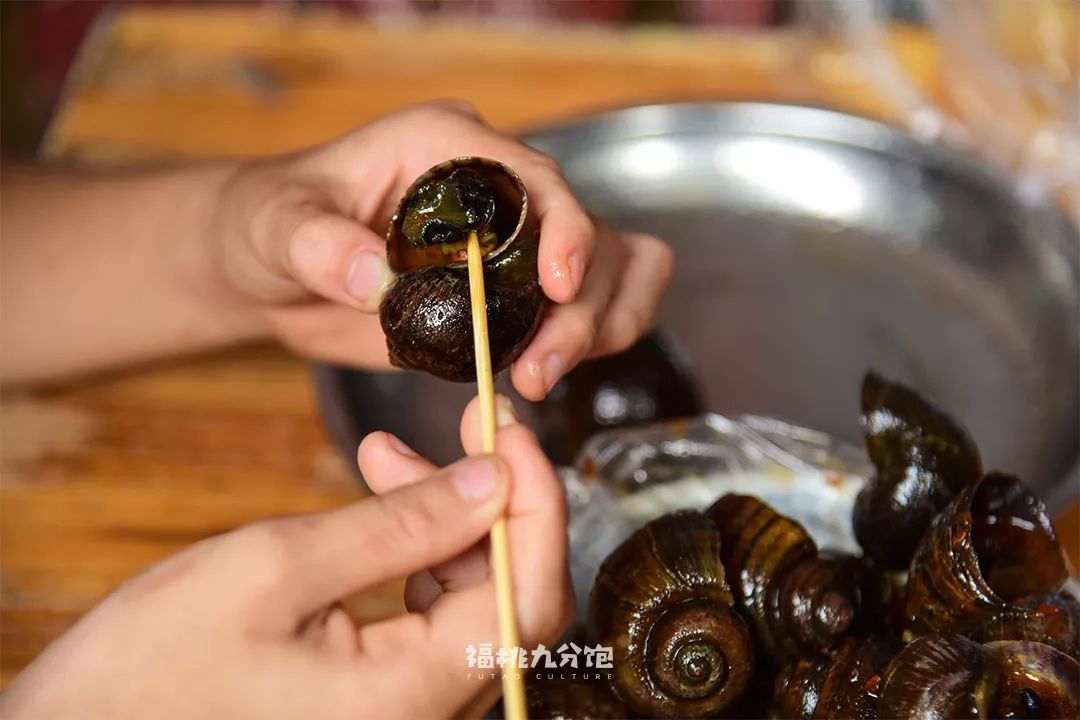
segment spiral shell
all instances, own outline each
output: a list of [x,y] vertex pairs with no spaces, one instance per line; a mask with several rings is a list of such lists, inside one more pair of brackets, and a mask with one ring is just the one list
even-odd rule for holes
[[971,627],[965,633],[970,637],[983,643],[1000,640],[1023,640],[1043,643],[1080,661],[1080,601],[1065,591],[1052,596],[1036,596],[1009,604],[1003,609],[992,614],[984,621]]
[[1080,665],[1076,660],[1041,643],[1014,641],[991,642],[984,645],[961,635],[932,635],[921,637],[908,644],[890,663],[882,678],[878,712],[881,718],[1073,718],[1077,717],[1080,688]]
[[826,657],[805,658],[784,669],[777,677],[775,695],[778,716],[785,718],[815,718],[845,720],[874,720],[877,716],[877,704],[880,676],[897,650],[896,645],[888,639],[870,637],[866,638],[847,638]]
[[965,429],[941,409],[905,386],[887,381],[872,372],[864,377],[861,395],[861,422],[868,454],[877,471],[857,497],[852,517],[855,535],[866,555],[883,567],[894,570],[905,570],[917,544],[937,513],[965,486],[981,476],[981,463],[977,448]]
[[990,473],[964,490],[935,521],[922,540],[912,560],[908,578],[906,610],[910,634],[967,632],[985,623],[994,615],[1008,610],[1015,602],[1029,597],[1056,593],[1068,578],[1068,566],[1045,506],[1018,478],[999,473]]
[[387,233],[387,260],[397,278],[380,305],[380,317],[392,365],[408,369],[423,370],[444,379],[461,382],[475,380],[475,361],[467,264],[461,247],[468,232],[478,232],[487,242],[483,265],[490,348],[494,373],[506,368],[531,340],[546,302],[537,271],[539,231],[524,185],[511,169],[493,160],[471,157],[454,159],[431,168],[409,187],[398,206]]
[[855,557],[819,553],[813,540],[797,522],[778,513],[765,503],[751,496],[725,495],[705,512],[720,527],[722,560],[730,578],[737,604],[750,619],[759,647],[780,665],[804,655],[820,652],[831,646],[853,627],[860,605],[861,564]]
[[740,696],[750,679],[754,665],[753,645],[744,622],[732,606],[732,598],[720,559],[720,534],[714,523],[699,513],[683,512],[662,516],[635,532],[607,558],[599,569],[590,600],[590,619],[599,643],[613,648],[613,688],[632,710],[648,716],[678,717],[711,715],[725,708]]

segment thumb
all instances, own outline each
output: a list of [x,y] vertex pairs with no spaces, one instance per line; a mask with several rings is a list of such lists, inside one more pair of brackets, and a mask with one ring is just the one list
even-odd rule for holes
[[275,276],[296,282],[307,291],[366,312],[375,312],[392,275],[387,263],[385,241],[370,229],[356,221],[313,204],[303,203],[281,208],[265,236],[262,252],[264,262]]
[[497,517],[504,512],[509,492],[509,470],[495,456],[475,456],[459,461],[420,482],[406,486],[382,496],[371,497],[344,508],[319,515],[299,517],[265,523],[267,531],[277,536],[277,561],[284,557],[277,579],[287,624],[361,589],[407,575],[458,555],[484,537]]

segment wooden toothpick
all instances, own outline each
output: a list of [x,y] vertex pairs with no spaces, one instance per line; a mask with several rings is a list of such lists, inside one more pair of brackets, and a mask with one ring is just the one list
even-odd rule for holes
[[[481,251],[477,234],[470,231],[467,246],[467,253],[477,380],[480,406],[482,438],[482,452],[494,454],[496,429],[493,381],[489,343],[485,293]],[[520,647],[514,605],[506,523],[505,517],[500,517],[490,530],[492,568],[496,593],[499,644],[507,650]],[[503,703],[507,720],[525,720],[527,715],[523,681],[520,673],[514,672],[515,668],[502,674]]]

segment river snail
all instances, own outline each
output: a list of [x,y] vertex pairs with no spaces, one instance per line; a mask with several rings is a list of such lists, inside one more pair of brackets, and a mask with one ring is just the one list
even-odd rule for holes
[[508,367],[533,337],[546,302],[537,271],[538,225],[522,181],[509,167],[490,159],[464,156],[440,164],[423,173],[406,191],[393,216],[387,235],[387,261],[396,278],[380,305],[380,320],[385,334],[391,363],[397,367],[425,371],[449,381],[466,382],[476,379],[466,248],[470,233],[475,233],[481,245],[492,368],[496,373]]
[[914,718],[930,720],[949,718],[1077,718],[1080,689],[1080,663],[1040,642],[998,641],[982,644],[964,636],[931,634],[919,638],[906,645],[890,662],[882,677],[877,711],[881,718]]
[[720,533],[714,522],[697,512],[678,512],[659,517],[632,534],[600,566],[590,599],[590,620],[599,643],[613,648],[613,688],[631,710],[649,717],[697,717],[713,715],[733,703],[745,690],[754,669],[754,651],[747,626],[735,609],[720,558]]
[[928,633],[966,633],[1012,608],[1022,612],[1015,603],[1031,597],[1056,594],[1068,579],[1069,567],[1045,506],[1025,484],[1015,477],[994,472],[969,485],[936,519],[921,541],[911,563],[907,588],[908,631],[913,635]]
[[855,535],[865,554],[882,567],[893,570],[905,570],[918,542],[937,513],[963,488],[981,475],[981,464],[978,450],[966,430],[943,410],[904,385],[886,380],[871,372],[865,376],[861,391],[861,421],[867,452],[877,471],[856,499],[852,518]]
[[845,720],[872,720],[877,717],[877,704],[881,674],[897,651],[899,646],[890,639],[875,637],[850,637],[827,655],[804,658],[784,668],[777,676],[774,699],[776,716],[782,718],[815,718]]
[[860,606],[860,561],[852,556],[819,552],[817,546],[799,523],[777,512],[767,504],[751,496],[728,494],[717,501],[705,512],[721,529],[721,554],[738,606],[751,621],[758,647],[779,665],[809,654],[821,652],[833,645],[854,626]]

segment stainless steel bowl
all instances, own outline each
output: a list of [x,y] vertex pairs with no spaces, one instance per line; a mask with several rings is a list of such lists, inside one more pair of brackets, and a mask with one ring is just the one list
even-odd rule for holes
[[[721,413],[771,415],[857,442],[857,388],[867,367],[909,383],[951,409],[971,429],[990,466],[1018,473],[1054,502],[1053,490],[1076,485],[1062,481],[1077,459],[1080,346],[1078,234],[1045,199],[1021,197],[1007,177],[956,151],[919,141],[886,124],[823,109],[756,103],[648,105],[602,114],[529,136],[528,142],[554,156],[589,209],[617,225],[649,231],[668,239],[677,252],[677,276],[659,314],[659,323],[686,350],[707,393],[707,408]],[[415,375],[372,374],[325,367],[316,370],[328,422],[351,457],[359,437],[371,430],[388,428],[440,461],[457,457],[457,417],[474,390]]]

